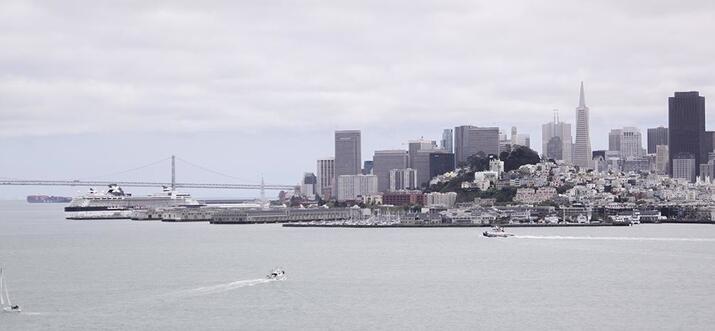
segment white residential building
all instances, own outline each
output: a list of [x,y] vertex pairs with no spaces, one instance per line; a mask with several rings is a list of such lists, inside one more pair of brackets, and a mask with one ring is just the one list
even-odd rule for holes
[[443,193],[437,192],[433,192],[425,195],[425,204],[427,207],[438,206],[449,208],[453,207],[455,205],[457,197],[457,192],[449,192]]

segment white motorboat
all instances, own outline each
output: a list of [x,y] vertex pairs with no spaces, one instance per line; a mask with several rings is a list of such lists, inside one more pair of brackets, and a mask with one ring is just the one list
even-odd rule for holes
[[274,280],[285,280],[287,277],[285,271],[281,268],[274,268],[266,277],[267,279]]
[[0,304],[2,307],[3,311],[8,312],[21,312],[21,309],[19,305],[14,305],[11,303],[6,283],[4,279],[4,272],[2,268],[0,268]]
[[496,226],[491,229],[492,230],[484,231],[483,234],[486,237],[499,237],[503,238],[513,236],[515,235],[513,234],[505,231],[502,227]]

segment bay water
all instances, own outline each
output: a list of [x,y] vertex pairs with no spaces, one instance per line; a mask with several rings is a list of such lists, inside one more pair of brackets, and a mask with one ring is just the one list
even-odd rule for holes
[[[713,329],[715,317],[715,225],[660,224],[623,227],[565,228],[509,228],[518,236],[510,238],[482,238],[480,228],[368,229],[338,228],[285,228],[278,225],[213,225],[206,223],[171,223],[118,220],[88,221],[64,220],[61,204],[28,204],[22,201],[1,201],[0,206],[0,259],[13,302],[22,306],[23,313],[0,313],[0,330],[277,330],[294,329],[327,330],[406,329],[413,330],[486,329],[577,330],[628,329],[636,330]],[[264,276],[276,266],[284,267],[289,278],[284,281],[267,281]]]

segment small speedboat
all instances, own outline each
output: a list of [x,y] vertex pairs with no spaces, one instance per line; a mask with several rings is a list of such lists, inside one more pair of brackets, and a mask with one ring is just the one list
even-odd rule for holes
[[515,235],[513,234],[505,231],[502,227],[496,226],[491,229],[492,230],[484,231],[483,234],[486,237],[499,237],[503,238],[513,236]]
[[286,275],[285,271],[281,268],[275,268],[268,274],[267,274],[266,278],[272,280],[285,280],[287,276]]

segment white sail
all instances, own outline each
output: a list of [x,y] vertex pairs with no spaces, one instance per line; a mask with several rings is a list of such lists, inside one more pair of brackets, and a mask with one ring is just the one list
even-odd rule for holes
[[5,296],[7,292],[5,292],[5,277],[4,277],[2,268],[0,268],[0,303],[4,309],[5,307]]
[[[11,303],[7,287],[7,285],[4,279],[4,272],[1,268],[0,271],[0,303],[2,304],[3,308],[4,309],[8,308],[12,309],[12,303]],[[5,307],[5,300],[7,303],[7,307]]]
[[4,296],[4,281],[2,268],[0,268],[0,305],[4,308],[5,303]]

